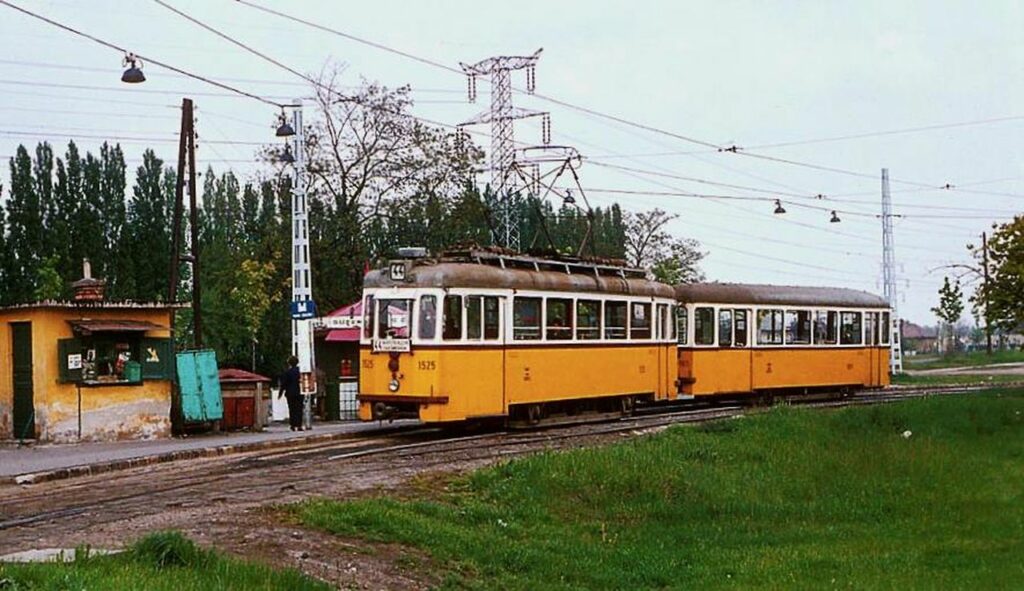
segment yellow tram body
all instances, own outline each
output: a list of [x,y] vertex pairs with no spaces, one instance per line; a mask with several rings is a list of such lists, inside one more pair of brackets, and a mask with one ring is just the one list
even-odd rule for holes
[[425,422],[447,422],[500,417],[535,421],[551,415],[575,412],[578,408],[629,410],[634,402],[675,399],[677,370],[673,291],[669,286],[644,279],[642,272],[620,267],[502,255],[476,251],[447,259],[393,261],[387,269],[371,271],[364,280],[364,330],[361,346],[359,413],[363,420],[414,416]]
[[854,388],[875,388],[889,385],[889,359],[891,320],[888,304],[880,297],[861,291],[833,288],[704,283],[677,286],[679,335],[678,369],[680,393],[683,397],[715,396],[778,391],[800,392],[817,389]]

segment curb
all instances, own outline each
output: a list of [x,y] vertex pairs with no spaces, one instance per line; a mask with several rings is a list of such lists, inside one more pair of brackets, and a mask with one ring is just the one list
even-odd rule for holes
[[230,455],[254,451],[295,447],[311,444],[322,443],[351,438],[361,434],[357,432],[339,432],[328,434],[318,434],[304,437],[259,441],[174,451],[117,460],[87,464],[36,472],[0,477],[0,484],[26,485],[93,475],[182,460]]

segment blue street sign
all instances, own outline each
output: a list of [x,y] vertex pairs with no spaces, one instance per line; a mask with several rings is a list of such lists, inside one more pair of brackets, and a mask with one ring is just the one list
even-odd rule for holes
[[290,305],[291,317],[295,320],[305,320],[315,318],[317,315],[315,302],[312,300],[304,300],[300,301],[292,301]]

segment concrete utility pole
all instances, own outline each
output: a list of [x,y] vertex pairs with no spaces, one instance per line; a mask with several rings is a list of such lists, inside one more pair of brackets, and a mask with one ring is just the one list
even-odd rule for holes
[[527,56],[501,56],[488,58],[474,64],[460,64],[468,79],[468,96],[471,103],[476,101],[476,76],[489,76],[491,84],[491,108],[460,125],[462,126],[491,123],[491,152],[489,156],[491,173],[491,187],[500,203],[498,236],[494,237],[496,242],[510,249],[519,250],[520,246],[519,221],[513,209],[511,197],[516,188],[516,180],[511,173],[515,159],[514,120],[538,116],[543,116],[542,133],[545,144],[550,142],[550,120],[549,113],[513,107],[512,100],[511,71],[526,69],[527,91],[533,93],[535,86],[535,66],[542,49],[538,49],[534,54]]
[[[311,398],[316,392],[315,355],[311,319],[316,315],[312,292],[307,201],[305,191],[305,151],[302,115],[302,102],[300,98],[292,112],[294,133],[293,146],[295,181],[292,187],[292,226],[291,230],[292,258],[292,352],[298,358],[301,377],[301,389],[304,399],[303,423],[306,428],[311,427]],[[297,307],[303,309],[305,314],[296,314]],[[297,319],[297,315],[307,317]]]
[[884,295],[891,309],[890,325],[888,329],[890,333],[890,374],[902,374],[902,355],[900,321],[897,308],[896,271],[893,235],[891,195],[890,191],[888,169],[884,167],[881,172],[882,206],[883,271]]
[[992,355],[992,339],[991,328],[989,320],[989,308],[988,304],[989,296],[989,272],[988,257],[987,232],[982,232],[982,245],[983,265],[982,269],[983,275],[983,290],[984,298],[983,305],[985,322],[986,344],[986,351],[988,355]]

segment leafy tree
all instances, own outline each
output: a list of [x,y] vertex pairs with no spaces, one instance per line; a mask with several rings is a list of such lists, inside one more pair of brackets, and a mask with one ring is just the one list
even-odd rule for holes
[[[976,313],[983,313],[987,302],[988,320],[996,329],[1006,332],[1020,331],[1024,326],[1024,216],[1016,216],[1012,221],[997,226],[988,241],[989,281],[980,285],[971,299]],[[983,254],[980,247],[969,247],[980,262]]]
[[36,280],[36,269],[44,255],[44,228],[42,207],[39,200],[38,189],[34,179],[32,160],[24,146],[19,146],[14,157],[10,161],[11,188],[7,204],[8,212],[8,229],[7,244],[9,248],[8,268],[5,274],[7,293],[8,303],[27,302],[33,298]]
[[659,209],[654,209],[646,212],[628,213],[624,216],[625,229],[624,234],[626,260],[631,266],[646,269],[651,277],[669,283],[701,281],[704,277],[698,266],[705,254],[699,250],[699,244],[694,240],[673,237],[666,229],[667,224],[678,217]]
[[59,300],[64,295],[66,282],[61,278],[57,268],[59,260],[58,256],[54,255],[44,259],[36,271],[36,285],[33,299],[36,301]]
[[946,350],[952,353],[955,334],[955,327],[961,316],[964,308],[963,297],[959,281],[956,281],[951,283],[949,277],[945,277],[943,286],[938,291],[940,298],[938,306],[932,308],[932,312],[945,324],[949,340],[951,346]]

